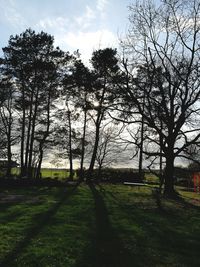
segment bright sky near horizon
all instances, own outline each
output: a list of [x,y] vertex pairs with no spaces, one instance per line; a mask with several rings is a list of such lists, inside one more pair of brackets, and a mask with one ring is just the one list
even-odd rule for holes
[[14,35],[23,32],[26,28],[31,28],[37,32],[44,31],[54,36],[55,38],[55,45],[66,51],[74,52],[78,49],[84,60],[88,60],[90,57],[93,50],[106,47],[117,47],[119,43],[119,37],[123,35],[126,31],[128,26],[128,6],[131,2],[131,0],[0,0],[0,7],[1,11],[0,22],[0,48],[7,46],[10,35]]

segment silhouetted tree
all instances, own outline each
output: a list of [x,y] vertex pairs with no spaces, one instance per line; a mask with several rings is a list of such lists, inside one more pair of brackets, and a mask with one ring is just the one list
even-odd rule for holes
[[[130,6],[130,21],[131,25],[130,30],[124,45],[124,54],[129,58],[128,62],[124,60],[124,66],[129,80],[123,90],[124,97],[132,107],[132,111],[136,114],[141,114],[145,124],[149,130],[148,139],[148,145],[143,152],[150,157],[157,157],[161,156],[165,158],[165,172],[164,176],[165,182],[164,193],[171,196],[175,194],[174,185],[174,162],[177,157],[182,157],[186,148],[192,144],[199,144],[200,139],[199,118],[200,77],[199,74],[199,51],[200,33],[199,20],[200,4],[199,0],[185,1],[166,0],[157,2],[149,1],[138,2]],[[140,77],[138,70],[141,66],[147,77]],[[144,93],[147,99],[143,102]]]
[[21,169],[21,176],[32,176],[33,164],[33,157],[36,153],[38,157],[38,174],[41,166],[43,155],[43,150],[44,144],[49,134],[50,118],[50,108],[53,100],[56,94],[56,89],[60,83],[56,83],[59,73],[58,69],[59,61],[63,56],[63,52],[58,48],[55,49],[53,45],[53,37],[43,32],[36,34],[33,30],[29,29],[19,35],[11,36],[7,47],[3,48],[4,56],[10,72],[15,82],[17,90],[16,99],[16,107],[20,115],[19,123],[20,127],[21,149],[20,147]]
[[[0,118],[0,156],[1,158],[5,158],[6,156],[5,150],[7,145],[6,139],[5,130],[4,124],[1,117]],[[1,74],[0,83],[0,110],[2,110],[4,106],[4,104],[7,99],[8,95],[7,96],[7,91],[5,89],[5,82],[3,78],[3,74],[1,69],[0,76]]]
[[3,74],[0,82],[0,86],[3,94],[1,99],[0,114],[1,132],[1,136],[5,140],[2,140],[5,150],[5,155],[7,159],[6,176],[9,177],[11,176],[12,160],[12,146],[15,144],[18,137],[16,132],[15,129],[16,124],[14,124],[14,120],[16,116],[17,115],[14,115],[15,110],[14,109],[14,104],[15,98],[14,96],[15,92],[15,88],[11,78],[7,74],[6,66],[1,65]]
[[83,180],[85,153],[85,148],[88,143],[87,141],[86,132],[87,128],[87,124],[90,119],[88,115],[88,112],[93,109],[93,106],[91,102],[91,96],[93,92],[93,88],[94,76],[92,72],[79,60],[76,60],[74,65],[72,77],[73,77],[75,93],[74,97],[75,103],[74,102],[75,107],[80,111],[79,117],[80,115],[79,123],[81,123],[82,127],[81,135],[80,150],[81,153],[80,158],[80,180]]
[[123,151],[123,147],[119,139],[120,130],[116,124],[111,121],[110,121],[101,128],[100,133],[99,143],[97,151],[96,159],[96,163],[98,170],[98,179],[99,177],[100,179],[101,175],[102,168],[108,167],[118,162],[119,156],[122,152]]
[[94,142],[91,159],[89,167],[89,175],[91,175],[93,171],[95,163],[98,147],[100,134],[100,130],[103,120],[105,119],[106,113],[109,109],[111,104],[114,102],[116,94],[116,88],[117,84],[114,80],[118,78],[119,68],[117,56],[117,52],[115,49],[107,48],[102,50],[101,49],[94,52],[91,59],[93,70],[95,77],[95,81],[93,84],[94,91],[92,100],[94,105],[95,115],[93,115],[93,119],[95,126],[95,137]]

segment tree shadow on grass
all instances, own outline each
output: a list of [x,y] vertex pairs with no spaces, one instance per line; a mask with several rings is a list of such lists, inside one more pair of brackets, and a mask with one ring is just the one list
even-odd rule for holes
[[[198,238],[200,229],[197,225],[194,225],[193,218],[190,218],[190,214],[197,216],[200,209],[199,207],[187,202],[184,198],[179,198],[175,200],[168,199],[169,202],[173,202],[174,207],[172,210],[171,206],[167,207],[161,211],[155,207],[144,209],[145,207],[134,205],[134,202],[127,203],[121,198],[116,199],[116,195],[100,186],[101,190],[105,197],[112,199],[124,215],[125,220],[127,218],[131,223],[140,228],[142,235],[138,235],[137,232],[133,233],[131,229],[126,237],[129,244],[130,245],[134,243],[129,237],[134,234],[135,238],[135,256],[136,266],[182,266],[200,266],[200,261],[198,256],[200,243]],[[195,231],[191,231],[187,222],[187,219],[191,219],[191,227],[195,227]]]
[[133,259],[129,253],[124,249],[122,243],[117,234],[114,230],[109,220],[109,215],[101,193],[95,187],[92,183],[89,186],[93,195],[95,207],[95,231],[93,243],[90,248],[86,250],[82,258],[75,267],[84,267],[88,266],[97,267],[125,267],[133,266]]
[[188,209],[192,209],[198,211],[200,211],[200,207],[199,205],[200,201],[198,200],[194,200],[194,203],[195,201],[198,205],[195,204],[191,202],[193,199],[194,198],[184,196],[184,197],[181,196],[175,201],[180,204],[185,208]]
[[76,189],[78,185],[78,184],[70,188],[68,192],[64,189],[61,194],[60,196],[60,200],[57,202],[44,213],[37,215],[32,220],[36,223],[30,228],[29,228],[24,238],[16,244],[16,245],[4,258],[0,263],[0,267],[7,267],[11,266],[17,257],[19,257],[26,247],[30,244],[31,240],[35,238],[50,221],[50,220],[56,213],[62,204],[71,196],[72,196]]

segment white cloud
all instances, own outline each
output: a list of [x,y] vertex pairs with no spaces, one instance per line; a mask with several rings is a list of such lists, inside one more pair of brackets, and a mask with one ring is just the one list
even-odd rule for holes
[[[92,52],[96,49],[107,47],[116,47],[118,43],[117,37],[109,30],[105,28],[107,27],[102,23],[103,16],[105,13],[107,5],[109,0],[96,0],[96,4],[94,8],[88,5],[85,6],[85,8],[79,16],[74,16],[74,14],[69,15],[62,13],[58,16],[54,15],[54,13],[51,13],[51,16],[41,16],[38,10],[38,16],[29,18],[25,14],[23,18],[20,10],[16,0],[0,0],[0,4],[3,14],[0,19],[7,22],[11,25],[19,30],[23,30],[28,27],[31,27],[37,31],[43,30],[55,36],[55,45],[60,46],[63,50],[72,52],[78,49],[80,52],[84,61],[87,62],[91,56]],[[36,24],[33,22],[37,20]]]
[[90,58],[93,51],[100,48],[111,47],[115,47],[118,45],[118,41],[115,35],[110,31],[106,29],[102,29],[102,30],[93,31],[89,32],[84,32],[80,31],[75,33],[73,32],[69,32],[64,36],[58,36],[55,38],[56,44],[61,46],[61,48],[66,48],[71,50],[72,51],[79,49],[80,52],[85,63],[87,63]]
[[105,16],[106,12],[106,8],[108,4],[108,0],[97,0],[97,2],[96,7],[99,12],[100,12],[100,15],[103,19]]
[[91,26],[93,20],[96,18],[95,13],[89,6],[86,6],[85,12],[80,16],[76,17],[72,17],[71,19],[64,17],[60,16],[55,18],[53,16],[52,18],[48,17],[42,19],[38,22],[36,26],[43,29],[48,31],[48,29],[58,31],[56,32],[61,32],[69,30],[72,30],[72,28],[77,29],[77,28],[83,30],[84,30]]
[[80,27],[83,29],[85,29],[89,27],[94,19],[96,18],[95,12],[88,6],[86,6],[86,10],[84,14],[82,16],[76,17],[74,19],[75,21],[78,25]]
[[26,22],[25,18],[19,13],[17,9],[16,4],[13,0],[2,0],[0,1],[1,11],[1,18],[6,21],[13,27],[19,29],[19,28],[21,29],[25,28]]
[[61,49],[66,50],[71,52],[79,50],[85,63],[87,63],[90,58],[93,51],[100,48],[110,47],[114,47],[118,46],[118,41],[116,36],[112,32],[102,26],[98,29],[94,29],[95,20],[100,19],[105,10],[108,0],[98,0],[95,10],[87,5],[83,13],[79,16],[66,19],[65,17],[47,18],[40,20],[37,26],[47,31],[49,30],[55,37],[55,45],[60,47]]
[[36,27],[40,27],[45,30],[52,29],[54,29],[58,31],[63,31],[65,30],[67,25],[68,25],[69,21],[67,18],[62,17],[59,17],[55,18],[45,18],[41,20],[40,20],[36,26]]
[[104,11],[108,3],[108,0],[97,0],[97,9],[101,11]]

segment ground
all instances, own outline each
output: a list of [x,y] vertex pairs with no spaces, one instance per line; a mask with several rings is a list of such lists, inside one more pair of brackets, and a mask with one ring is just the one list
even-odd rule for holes
[[51,267],[96,267],[171,266],[189,267],[200,266],[200,259],[199,255],[200,247],[200,198],[198,194],[181,191],[182,199],[178,201],[163,199],[161,201],[162,207],[158,208],[151,188],[134,188],[122,185],[106,185],[94,186],[82,185],[77,187],[57,188],[48,188],[0,189],[0,266],[7,267]]

